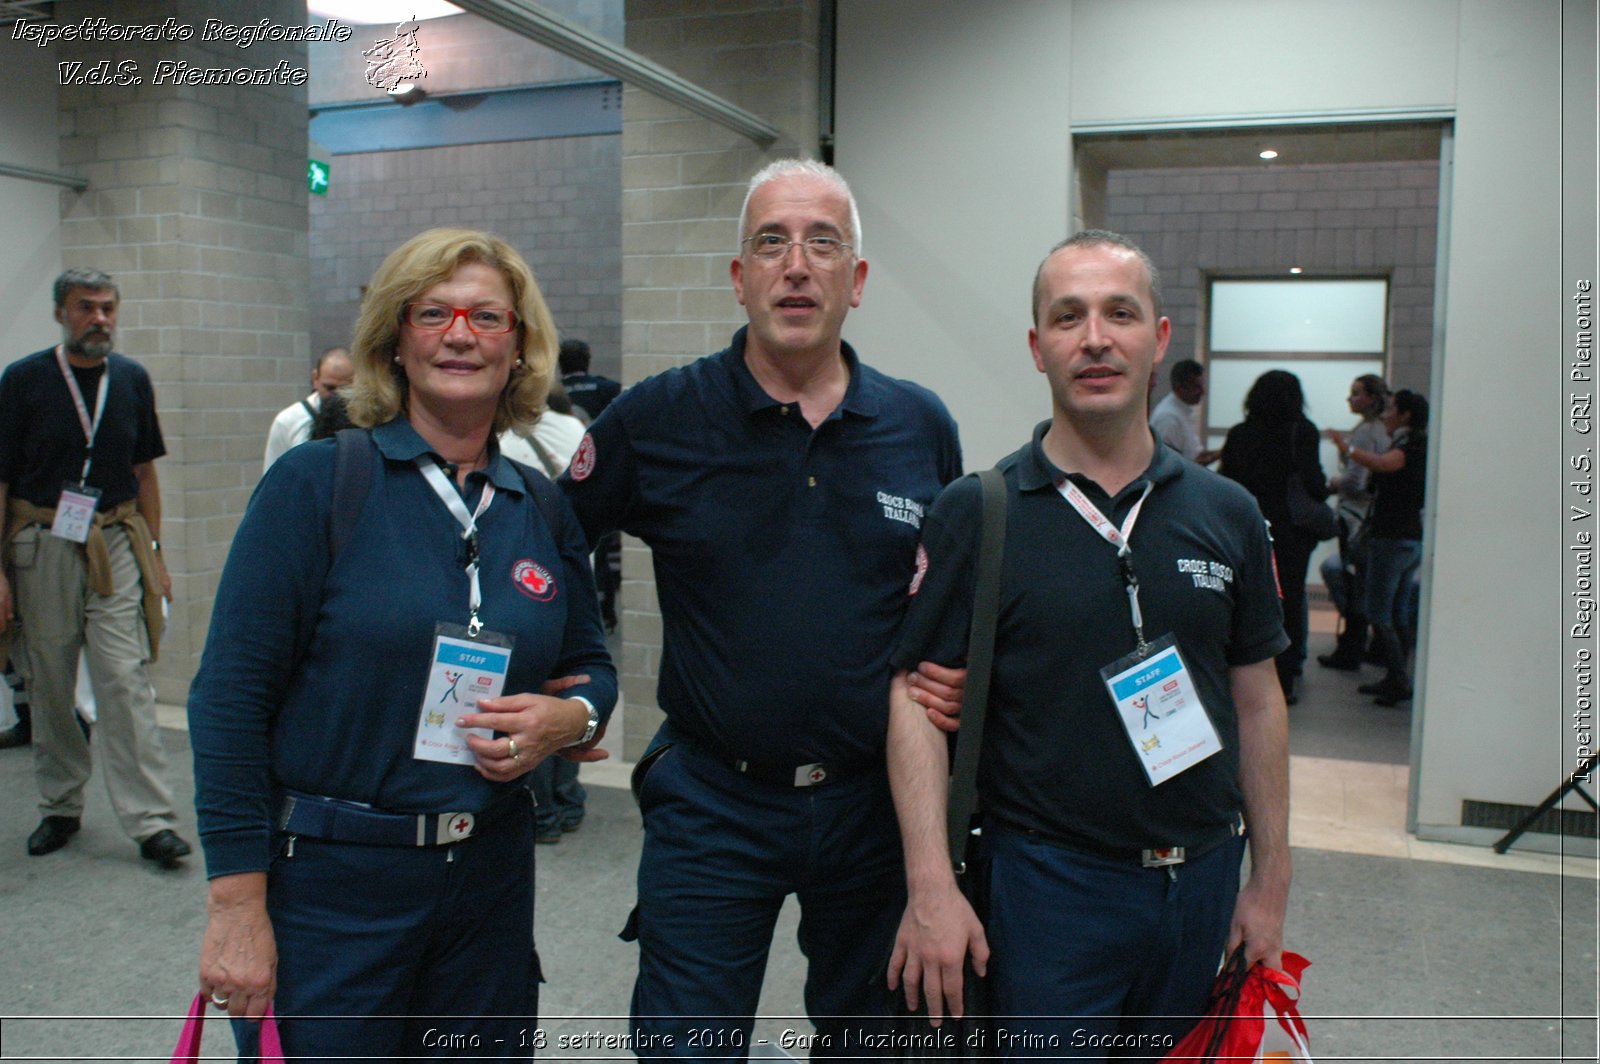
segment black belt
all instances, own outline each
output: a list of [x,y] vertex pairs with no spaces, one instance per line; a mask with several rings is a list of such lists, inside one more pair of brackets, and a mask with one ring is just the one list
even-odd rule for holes
[[1063,849],[1073,850],[1112,860],[1136,863],[1148,868],[1157,868],[1181,864],[1200,857],[1244,833],[1242,819],[1236,816],[1231,822],[1202,834],[1196,842],[1183,846],[1172,845],[1137,849],[1111,847],[1079,838],[1068,839],[1034,829],[999,823],[998,826]]
[[526,791],[519,791],[478,812],[458,811],[422,814],[391,813],[328,797],[289,792],[284,795],[277,822],[278,830],[294,835],[372,845],[419,847],[450,845],[483,833],[491,826],[519,807],[526,809]]
[[887,764],[881,757],[847,761],[820,761],[797,765],[741,758],[717,744],[696,736],[690,736],[675,726],[672,730],[676,741],[699,750],[715,761],[746,777],[778,786],[808,788],[861,776],[870,771],[884,772]]

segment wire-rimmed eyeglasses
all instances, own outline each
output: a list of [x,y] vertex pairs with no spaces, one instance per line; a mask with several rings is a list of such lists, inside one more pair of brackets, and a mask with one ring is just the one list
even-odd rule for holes
[[749,245],[752,255],[763,260],[778,260],[787,258],[790,248],[798,245],[807,259],[815,264],[833,264],[848,256],[853,250],[852,245],[833,237],[817,235],[794,241],[776,232],[763,232],[746,238],[741,242]]

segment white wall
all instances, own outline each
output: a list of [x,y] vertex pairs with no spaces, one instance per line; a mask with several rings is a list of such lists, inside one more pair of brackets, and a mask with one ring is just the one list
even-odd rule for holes
[[868,362],[887,372],[935,386],[959,420],[968,469],[989,465],[1015,448],[1049,412],[1049,398],[1025,345],[1033,271],[1044,251],[1067,234],[1070,136],[1064,112],[1072,6],[1055,0],[886,0],[875,4],[839,4],[836,161],[858,197],[870,269],[862,305],[846,322],[844,333]]
[[1402,108],[1455,110],[1456,158],[1446,298],[1448,344],[1437,369],[1433,528],[1440,530],[1429,579],[1431,632],[1419,703],[1421,764],[1413,779],[1420,834],[1456,835],[1463,798],[1534,805],[1561,779],[1553,757],[1566,735],[1558,654],[1561,583],[1558,446],[1563,307],[1558,254],[1561,208],[1557,185],[1560,28],[1557,1],[1430,0],[1281,3],[1269,0],[882,1],[841,5],[836,160],[861,199],[871,273],[863,306],[845,327],[867,360],[938,389],[961,422],[969,469],[1013,450],[1047,408],[1046,390],[1027,357],[1028,281],[1041,255],[1066,232],[1072,124],[1145,121],[1153,117],[1232,116]]
[[[59,240],[62,186],[0,175],[0,217],[5,220],[5,253],[0,256],[0,300],[14,311],[0,316],[0,366],[59,340],[59,329],[52,317],[51,284],[62,268]],[[10,41],[8,33],[0,41],[0,162],[59,173],[54,56],[50,50]]]

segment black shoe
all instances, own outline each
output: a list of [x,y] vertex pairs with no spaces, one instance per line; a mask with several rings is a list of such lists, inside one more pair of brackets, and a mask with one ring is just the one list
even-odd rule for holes
[[1317,662],[1323,667],[1340,671],[1358,671],[1361,665],[1360,658],[1353,656],[1345,655],[1337,651],[1331,653],[1318,655]]
[[25,747],[31,745],[31,725],[27,723],[20,723],[10,729],[0,733],[0,749],[7,749]]
[[58,850],[67,844],[71,836],[79,831],[81,826],[81,818],[66,816],[45,816],[27,841],[27,851],[30,856],[41,856]]
[[191,847],[171,830],[164,829],[140,842],[140,854],[142,858],[156,862],[163,868],[170,869],[180,867],[180,859],[191,854]]
[[1357,690],[1362,694],[1374,696],[1378,704],[1391,706],[1411,698],[1412,694],[1410,683],[1406,677],[1388,672],[1379,682],[1361,685]]

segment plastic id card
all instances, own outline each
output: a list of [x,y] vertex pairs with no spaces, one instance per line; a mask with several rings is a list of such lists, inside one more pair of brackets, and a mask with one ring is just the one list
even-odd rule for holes
[[81,545],[87,541],[101,492],[91,487],[69,484],[64,487],[59,498],[51,531],[52,535]]
[[495,734],[488,728],[459,729],[453,722],[462,715],[476,712],[479,700],[501,696],[515,637],[485,630],[470,638],[464,626],[438,623],[429,664],[428,681],[420,710],[413,755],[418,760],[473,765],[476,757],[465,740],[469,733],[492,739]]
[[1222,743],[1194,687],[1192,677],[1171,635],[1165,635],[1149,644],[1143,653],[1135,652],[1102,669],[1101,674],[1136,753],[1152,786],[1158,785],[1222,750]]

